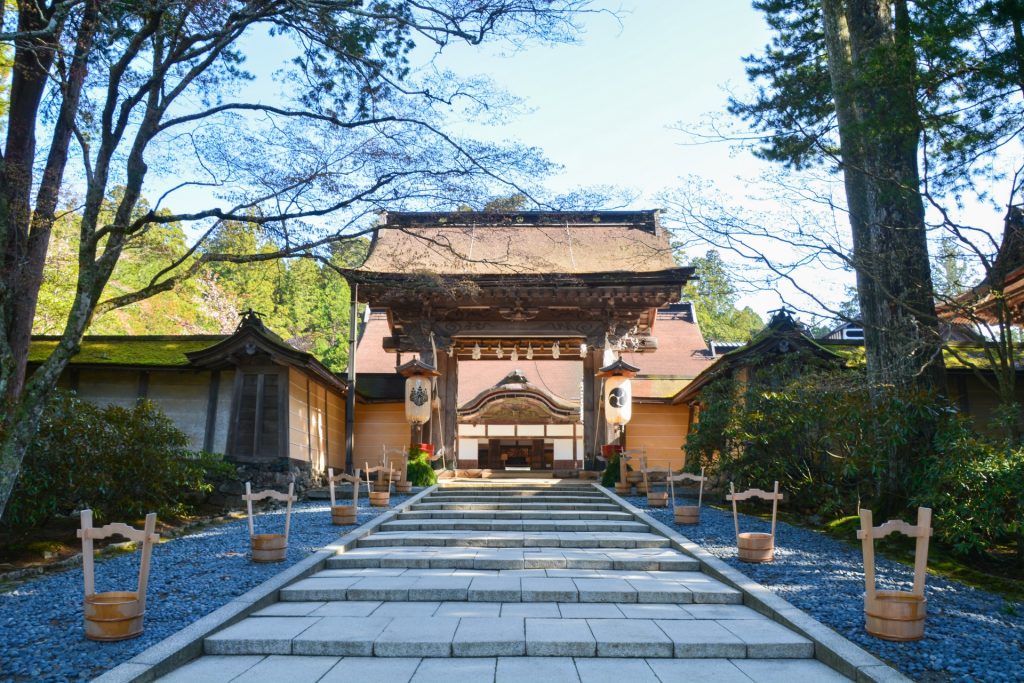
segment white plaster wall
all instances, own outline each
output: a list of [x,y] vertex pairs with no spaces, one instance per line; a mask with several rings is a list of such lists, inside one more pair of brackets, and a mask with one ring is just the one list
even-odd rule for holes
[[210,376],[210,372],[150,372],[147,395],[189,437],[190,447],[197,450],[202,448],[205,434]]
[[478,457],[478,439],[470,438],[460,438],[458,441],[458,456],[460,460],[476,460]]

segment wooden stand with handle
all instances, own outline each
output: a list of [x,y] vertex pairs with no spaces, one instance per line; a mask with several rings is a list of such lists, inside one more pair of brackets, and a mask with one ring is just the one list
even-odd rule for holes
[[[668,503],[669,491],[670,484],[667,479],[671,476],[671,468],[667,467],[663,470],[659,468],[647,468],[646,457],[641,460],[641,472],[643,479],[643,486],[647,494],[647,502],[649,507],[667,507]],[[655,491],[653,487],[654,481],[648,477],[649,475],[662,472],[666,475],[665,491]]]
[[[778,501],[784,497],[779,491],[778,481],[775,481],[773,492],[767,492],[760,489],[750,489],[741,493],[735,493],[733,482],[730,482],[730,493],[725,498],[733,502],[734,522],[737,541],[738,557],[741,561],[756,563],[771,562],[774,556],[774,541]],[[737,501],[749,499],[755,497],[772,501],[771,533],[739,532]]]
[[645,453],[644,449],[632,449],[619,452],[619,463],[620,477],[615,486],[616,492],[623,495],[629,495],[635,482],[638,484],[638,494],[643,493],[647,491],[639,491],[640,487],[639,482],[642,478],[641,474],[635,471],[631,473],[628,470],[628,462],[634,462],[642,465],[645,457]]
[[[86,509],[81,512],[81,528],[76,535],[82,539],[82,559],[85,595],[84,602],[85,636],[90,640],[105,641],[117,641],[136,637],[142,634],[149,571],[153,544],[160,539],[155,532],[157,514],[152,512],[146,516],[144,528],[140,530],[122,523],[114,523],[98,528],[92,526],[92,510]],[[94,553],[93,540],[106,538],[113,535],[120,535],[131,541],[143,543],[138,582],[136,591],[95,592]]]
[[[350,525],[355,524],[357,520],[359,488],[361,484],[360,472],[357,468],[353,476],[343,472],[335,475],[333,468],[328,468],[328,482],[330,494],[332,525]],[[353,491],[351,505],[336,505],[335,482],[351,482]]]
[[[384,465],[372,467],[367,463],[364,471],[369,494],[369,498],[371,506],[376,507],[388,507],[390,502],[390,482],[392,481],[393,471],[389,465],[386,469]],[[370,475],[376,473],[378,476],[376,485],[371,480]]]
[[408,478],[409,447],[404,448],[397,448],[385,449],[384,462],[390,467],[394,467],[396,475],[395,482],[395,494],[407,494],[411,492],[411,483]]
[[[253,562],[262,563],[279,562],[285,560],[287,552],[287,545],[290,528],[290,516],[293,504],[296,500],[294,493],[294,482],[289,484],[288,494],[284,494],[270,489],[255,493],[251,492],[251,482],[246,482],[246,494],[242,497],[247,503],[248,522],[251,547],[251,558]],[[285,502],[287,506],[283,534],[255,534],[253,502],[268,498]]]
[[[688,524],[690,525],[699,523],[702,500],[703,487],[707,479],[704,475],[704,468],[701,468],[701,474],[697,475],[689,473],[682,473],[675,475],[670,475],[668,478],[673,506],[674,516],[676,524]],[[689,505],[685,506],[677,506],[674,488],[675,482],[691,481],[699,483],[698,501],[696,506]]]
[[[874,528],[871,510],[860,510],[861,528],[857,534],[858,539],[862,540],[866,589],[865,598],[865,628],[868,633],[882,639],[894,641],[910,641],[923,639],[927,602],[924,591],[929,539],[932,534],[931,522],[932,512],[930,508],[918,508],[917,525],[911,525],[901,520],[891,520]],[[874,541],[892,533],[900,533],[916,539],[914,575],[913,591],[880,591],[876,589],[875,574]]]

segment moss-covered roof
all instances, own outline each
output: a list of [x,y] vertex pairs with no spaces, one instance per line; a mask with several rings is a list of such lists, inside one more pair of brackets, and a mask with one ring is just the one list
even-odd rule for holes
[[[959,370],[990,369],[990,361],[982,345],[957,343],[953,345],[955,352],[947,348],[942,351],[946,370]],[[863,366],[866,362],[866,356],[865,347],[860,344],[831,344],[826,343],[825,348],[843,357],[847,367],[856,367]],[[1018,357],[1017,366],[1024,364],[1024,357]]]
[[[112,365],[165,367],[190,366],[189,361],[185,354],[207,348],[224,339],[225,335],[204,335],[200,336],[109,336],[84,337],[79,351],[70,361],[70,365]],[[28,363],[42,363],[57,346],[59,339],[52,337],[42,337],[31,340]]]

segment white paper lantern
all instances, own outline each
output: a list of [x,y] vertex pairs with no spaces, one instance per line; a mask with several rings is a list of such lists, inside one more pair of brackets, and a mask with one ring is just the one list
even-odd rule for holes
[[605,411],[607,423],[614,425],[625,425],[631,420],[631,405],[632,399],[631,380],[625,376],[612,376],[605,379]]
[[405,415],[407,421],[416,424],[423,424],[429,421],[431,410],[431,382],[429,377],[424,375],[414,375],[406,378],[405,389]]

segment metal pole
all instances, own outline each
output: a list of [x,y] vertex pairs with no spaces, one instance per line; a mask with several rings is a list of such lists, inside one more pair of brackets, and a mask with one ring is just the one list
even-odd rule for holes
[[346,472],[350,473],[354,472],[354,426],[356,389],[356,353],[358,322],[358,282],[353,287],[351,294],[351,300],[349,334],[349,351],[347,381],[348,385],[346,400],[345,433],[346,437],[346,459],[345,464]]

